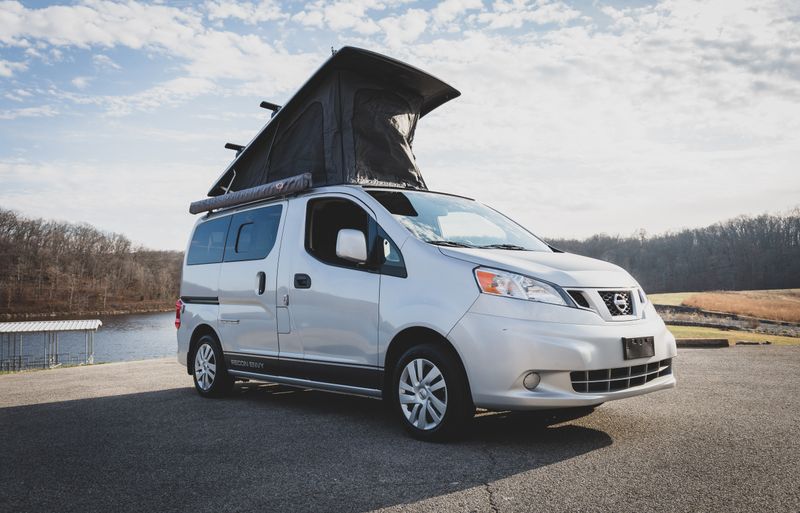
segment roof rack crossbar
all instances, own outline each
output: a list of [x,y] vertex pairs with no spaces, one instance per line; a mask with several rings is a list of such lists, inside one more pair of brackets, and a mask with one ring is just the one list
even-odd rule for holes
[[245,146],[228,142],[224,145],[225,149],[233,150],[236,151],[236,155],[238,156],[245,148]]
[[271,102],[265,101],[260,102],[260,107],[272,111],[272,116],[276,116],[277,112],[283,107],[278,105]]

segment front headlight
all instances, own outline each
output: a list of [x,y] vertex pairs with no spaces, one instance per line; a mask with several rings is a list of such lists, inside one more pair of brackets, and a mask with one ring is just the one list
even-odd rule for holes
[[568,306],[561,294],[551,285],[522,275],[498,270],[483,268],[477,268],[474,273],[480,289],[483,293],[495,295],[535,301],[559,305]]

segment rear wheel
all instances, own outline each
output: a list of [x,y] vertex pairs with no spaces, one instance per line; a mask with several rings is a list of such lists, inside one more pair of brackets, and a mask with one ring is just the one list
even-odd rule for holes
[[454,437],[464,428],[467,421],[474,415],[474,411],[463,374],[454,357],[441,347],[431,344],[423,344],[411,348],[400,358],[394,370],[393,389],[393,403],[406,430],[416,438],[428,441],[438,441]]
[[193,360],[194,362],[193,375],[195,387],[200,395],[206,397],[219,397],[224,395],[232,389],[234,381],[228,374],[225,368],[224,359],[221,348],[217,340],[212,335],[205,335],[197,342]]

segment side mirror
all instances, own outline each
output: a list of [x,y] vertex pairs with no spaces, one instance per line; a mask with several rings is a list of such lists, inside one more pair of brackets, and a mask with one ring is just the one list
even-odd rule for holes
[[336,246],[336,256],[349,261],[357,263],[365,263],[367,260],[367,250],[366,237],[362,231],[351,229],[342,229],[338,232]]

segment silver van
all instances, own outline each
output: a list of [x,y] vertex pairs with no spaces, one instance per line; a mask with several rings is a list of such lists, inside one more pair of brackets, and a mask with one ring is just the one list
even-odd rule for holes
[[594,405],[674,387],[675,341],[635,279],[617,265],[556,250],[515,222],[477,201],[454,195],[417,190],[357,185],[315,187],[298,193],[214,211],[197,221],[187,249],[176,316],[178,359],[193,377],[196,389],[203,397],[224,396],[238,380],[256,380],[389,400],[403,426],[415,437],[433,441],[451,435],[480,408],[495,410],[532,410]]

